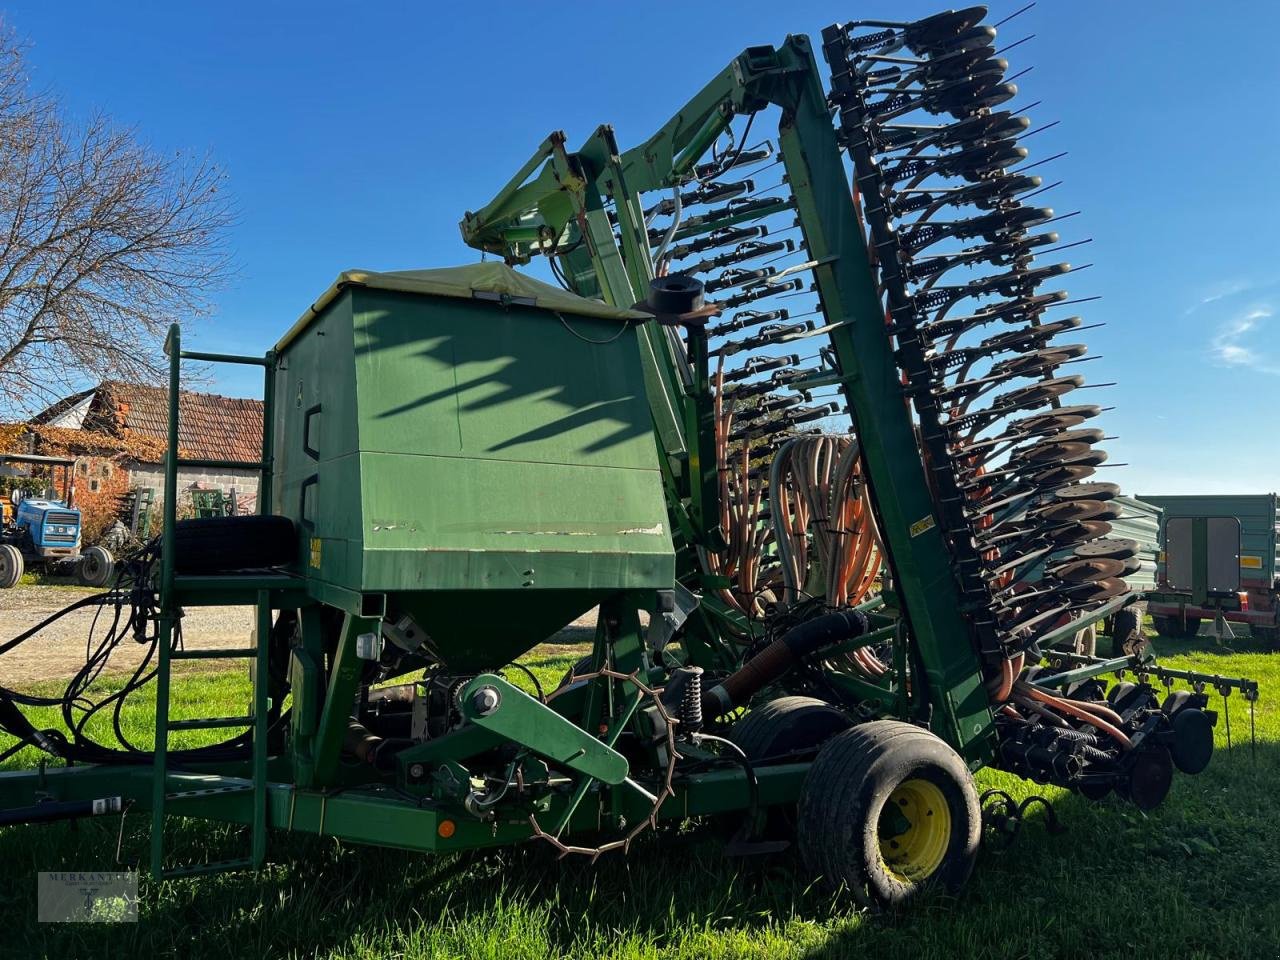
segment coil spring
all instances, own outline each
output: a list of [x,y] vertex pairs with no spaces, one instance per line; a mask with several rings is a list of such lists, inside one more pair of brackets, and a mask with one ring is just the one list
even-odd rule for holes
[[849,46],[852,51],[861,52],[878,48],[886,45],[897,39],[897,33],[891,29],[886,29],[881,31],[855,38],[849,38]]
[[702,668],[696,667],[682,667],[673,672],[673,680],[683,678],[683,684],[681,690],[682,694],[677,714],[682,730],[697,731],[701,729],[703,724],[702,701]]

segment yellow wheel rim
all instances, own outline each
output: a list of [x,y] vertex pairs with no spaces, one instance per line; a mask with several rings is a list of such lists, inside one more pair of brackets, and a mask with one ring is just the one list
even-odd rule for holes
[[919,883],[933,874],[942,863],[950,842],[952,827],[951,814],[942,790],[931,782],[921,779],[908,779],[895,788],[882,810],[878,824],[879,852],[887,871],[896,879],[905,884]]

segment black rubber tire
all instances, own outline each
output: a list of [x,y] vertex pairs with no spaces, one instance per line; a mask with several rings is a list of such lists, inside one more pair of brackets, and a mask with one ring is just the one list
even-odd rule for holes
[[[834,706],[815,698],[800,696],[788,696],[775,699],[754,708],[732,728],[729,738],[738,745],[753,763],[779,757],[780,762],[800,762],[813,756],[806,751],[814,750],[852,725],[850,719]],[[762,824],[757,824],[757,836],[764,839],[793,841],[796,833],[797,809],[795,803],[769,808]],[[787,754],[795,754],[794,760],[782,760]]]
[[204,574],[284,566],[295,562],[298,547],[297,536],[292,520],[279,516],[244,515],[240,516],[201,518],[179,521],[175,528],[175,570],[187,574]]
[[1251,635],[1260,642],[1271,644],[1273,645],[1280,641],[1280,627],[1272,626],[1251,626]]
[[593,658],[591,653],[580,658],[563,676],[557,686],[558,689],[565,687],[575,675],[582,675],[591,672]]
[[111,579],[114,573],[115,565],[114,557],[107,549],[101,546],[93,546],[84,551],[76,568],[77,577],[83,585],[94,587],[101,587],[106,585]]
[[1118,657],[1125,656],[1124,645],[1134,633],[1141,635],[1141,619],[1136,610],[1126,608],[1118,611],[1110,618],[1110,630],[1112,657]]
[[21,553],[16,546],[9,544],[0,544],[0,589],[7,589],[16,586],[24,572],[24,561]]
[[820,746],[832,737],[848,729],[852,724],[848,717],[834,706],[815,698],[800,696],[788,696],[773,700],[753,709],[733,728],[730,737],[753,762]]
[[1174,618],[1174,627],[1177,632],[1175,636],[1184,639],[1194,638],[1197,634],[1203,620],[1199,617],[1188,616],[1184,618]]
[[[846,886],[863,905],[897,908],[929,889],[938,888],[954,893],[960,889],[971,874],[978,851],[982,826],[978,797],[970,772],[960,757],[942,740],[925,730],[896,720],[879,720],[861,724],[828,740],[810,769],[801,792],[798,830],[800,852],[807,866],[833,886]],[[894,790],[909,780],[926,781],[940,792],[950,815],[950,835],[937,866],[925,877],[907,880],[891,873],[882,856],[879,838],[881,813]]]
[[1175,622],[1174,618],[1162,615],[1153,615],[1152,619],[1153,623],[1153,627],[1159,636],[1168,637],[1177,637],[1180,628],[1180,624]]

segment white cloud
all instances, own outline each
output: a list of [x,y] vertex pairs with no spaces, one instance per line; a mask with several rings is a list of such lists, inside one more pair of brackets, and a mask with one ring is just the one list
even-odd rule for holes
[[1275,375],[1280,375],[1280,362],[1265,350],[1266,338],[1249,336],[1258,332],[1274,315],[1274,308],[1269,304],[1258,304],[1252,306],[1236,317],[1225,322],[1211,341],[1212,354],[1220,364],[1228,366],[1240,366]]
[[1252,282],[1238,279],[1231,279],[1218,282],[1206,288],[1204,293],[1198,298],[1197,302],[1189,306],[1184,312],[1185,317],[1208,305],[1243,293],[1255,286]]
[[1200,303],[1202,305],[1214,302],[1245,291],[1251,286],[1247,281],[1226,281],[1216,286],[1211,293],[1201,298]]

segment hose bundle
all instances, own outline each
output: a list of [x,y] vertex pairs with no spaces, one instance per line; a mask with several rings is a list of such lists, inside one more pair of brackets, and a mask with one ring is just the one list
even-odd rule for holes
[[[3,760],[29,744],[69,761],[91,763],[150,763],[153,753],[132,743],[123,730],[123,711],[128,698],[153,680],[158,670],[155,664],[159,648],[158,597],[152,585],[159,554],[159,538],[155,538],[121,568],[111,589],[76,601],[0,646],[0,656],[38,637],[43,630],[79,609],[96,608],[86,641],[86,661],[75,673],[60,696],[39,696],[0,686],[0,729],[18,740],[0,754]],[[197,748],[168,751],[173,763],[244,759],[251,755],[251,733],[246,731],[226,741]],[[105,672],[113,656],[126,640],[146,646],[142,660],[118,689],[100,694],[93,689]],[[37,728],[19,708],[58,708],[63,728]],[[103,744],[88,733],[90,723],[109,709],[115,744]],[[278,705],[283,697],[274,695],[270,725],[277,730],[283,718]],[[181,619],[174,623],[171,639],[173,651],[182,648]]]
[[784,604],[793,604],[805,590],[807,573],[812,562],[824,577],[823,594],[831,607],[855,606],[867,597],[879,573],[881,551],[855,440],[847,436],[813,436],[791,439],[775,454],[770,471],[770,514],[781,565]]

